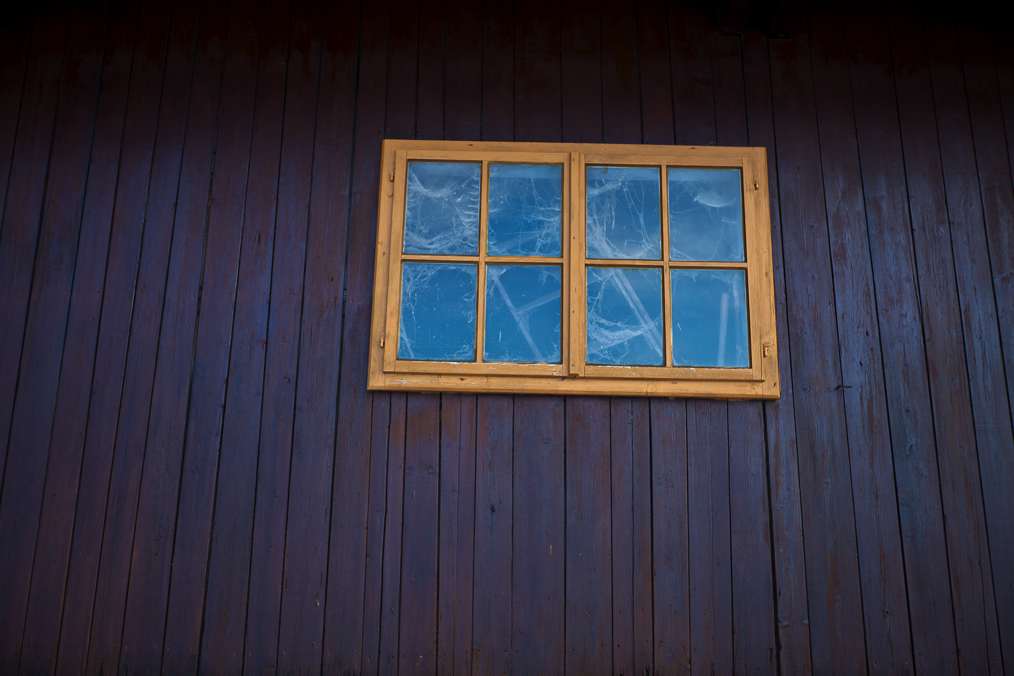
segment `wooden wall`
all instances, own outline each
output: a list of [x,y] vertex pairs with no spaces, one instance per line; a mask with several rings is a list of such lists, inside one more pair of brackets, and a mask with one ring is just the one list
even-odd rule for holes
[[[278,7],[232,12],[119,8],[4,21],[0,50],[0,668],[3,673],[207,672],[598,673],[991,673],[1014,672],[1014,188],[1014,52],[1006,35],[912,18],[707,15],[671,10],[668,3],[497,1],[398,7],[375,0],[317,12]],[[783,397],[771,403],[562,397],[368,394],[365,385],[380,140],[385,137],[766,145],[769,150]]]

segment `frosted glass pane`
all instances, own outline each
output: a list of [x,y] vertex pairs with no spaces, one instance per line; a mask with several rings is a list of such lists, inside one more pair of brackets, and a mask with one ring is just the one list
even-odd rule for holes
[[402,273],[402,296],[399,332],[398,357],[405,360],[475,361],[475,338],[477,273],[475,264],[453,264],[405,262]]
[[676,260],[719,261],[744,261],[744,240],[742,186],[741,170],[737,168],[670,168],[668,174],[670,229],[670,259]]
[[561,256],[562,186],[563,165],[491,163],[489,167],[488,254],[495,256],[518,255]]
[[674,364],[678,366],[735,367],[750,367],[746,284],[746,276],[744,270],[709,270],[673,269],[671,275]]
[[658,167],[627,167],[591,166],[586,169],[586,237],[588,257],[604,259],[640,259],[657,260],[661,258],[660,176]]
[[404,233],[404,253],[477,255],[480,203],[481,163],[474,162],[442,162],[414,161],[408,163],[406,211]]
[[664,345],[662,335],[662,271],[658,268],[627,268],[587,267],[587,362],[593,364],[664,365]]
[[495,362],[561,363],[561,273],[559,265],[488,265],[486,274],[487,278],[484,360]]

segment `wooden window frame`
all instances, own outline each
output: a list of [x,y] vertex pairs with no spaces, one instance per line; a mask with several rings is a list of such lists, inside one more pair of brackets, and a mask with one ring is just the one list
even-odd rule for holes
[[[368,385],[370,390],[485,392],[639,396],[698,397],[729,399],[773,399],[779,396],[777,345],[766,152],[764,148],[553,143],[387,140],[383,141]],[[483,363],[485,263],[548,264],[561,266],[561,363],[554,364]],[[402,261],[471,263],[477,265],[476,363],[400,360],[397,356]],[[586,363],[586,266],[649,267],[663,270],[663,326],[666,366],[591,365]],[[749,368],[673,367],[670,269],[742,269],[746,273],[750,364]],[[585,241],[585,167],[591,165],[660,167],[662,236],[661,261],[587,259]],[[742,170],[746,262],[669,261],[668,167],[727,167]],[[404,223],[408,161],[432,160],[481,162],[479,250],[476,256],[403,254],[401,245]],[[562,220],[561,257],[491,256],[486,253],[488,170],[490,162],[547,163],[563,165]]]

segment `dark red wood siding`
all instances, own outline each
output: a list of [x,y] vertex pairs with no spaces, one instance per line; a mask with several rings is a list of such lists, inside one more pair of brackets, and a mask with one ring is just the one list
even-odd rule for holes
[[[740,11],[681,12],[665,3],[490,2],[397,7],[379,1],[295,11],[281,3],[248,12],[124,9],[61,11],[2,22],[0,64],[0,673],[208,672],[444,673],[1001,673],[1014,671],[1014,62],[1011,35],[918,17],[879,18]],[[380,142],[383,137],[749,145],[769,148],[782,396],[775,402],[368,393],[365,388]]]

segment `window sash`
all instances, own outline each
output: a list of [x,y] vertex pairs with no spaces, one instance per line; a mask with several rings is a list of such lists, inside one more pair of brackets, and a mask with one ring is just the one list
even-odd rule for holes
[[[771,241],[765,152],[763,148],[685,147],[576,144],[385,141],[378,219],[378,238],[370,360],[370,388],[383,389],[641,394],[767,398],[778,394]],[[475,362],[416,361],[397,358],[401,294],[401,275],[404,261],[469,262],[477,265]],[[486,267],[488,263],[549,264],[561,266],[561,364],[484,362]],[[662,367],[587,364],[587,266],[654,268],[662,270],[663,332],[665,363]],[[673,359],[671,269],[737,269],[746,272],[749,368],[674,366]],[[662,260],[587,259],[585,235],[586,167],[592,165],[660,167]],[[407,165],[412,160],[481,161],[479,248],[476,256],[401,253],[407,194]],[[744,262],[670,261],[668,191],[668,167],[739,167],[743,183]],[[488,255],[489,164],[503,162],[563,165],[561,257]]]

